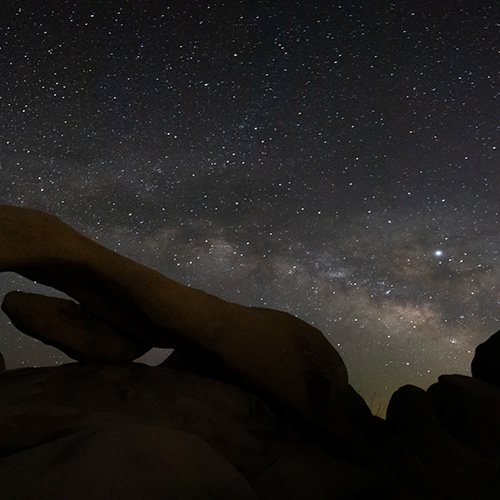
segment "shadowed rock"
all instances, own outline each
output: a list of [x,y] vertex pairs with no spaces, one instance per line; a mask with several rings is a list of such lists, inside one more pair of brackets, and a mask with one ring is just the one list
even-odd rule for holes
[[476,347],[475,354],[471,366],[471,370],[473,377],[481,379],[491,383],[500,388],[500,331],[498,331],[484,342]]
[[133,363],[118,365],[96,365],[68,364],[58,367],[7,371],[0,375],[0,479],[4,498],[29,499],[35,498],[66,499],[70,490],[74,499],[145,498],[197,499],[216,498],[222,500],[235,498],[290,499],[364,498],[362,492],[371,491],[379,479],[367,468],[334,458],[324,449],[301,438],[285,420],[274,415],[260,399],[238,387],[176,370]]
[[491,460],[474,451],[450,433],[446,425],[437,417],[431,396],[423,390],[415,386],[407,385],[395,391],[390,401],[387,412],[387,422],[391,431],[388,438],[389,452],[393,465],[393,483],[397,485],[398,494],[395,498],[420,498],[428,500],[468,500],[472,498],[496,500],[498,492],[498,464],[496,460]]
[[149,350],[150,346],[133,339],[129,339],[117,333],[105,323],[99,320],[89,313],[84,311],[80,305],[71,300],[45,296],[36,294],[19,292],[10,292],[5,297],[2,308],[12,321],[15,326],[25,333],[61,350],[74,359],[79,361],[104,362],[125,362],[134,360]]
[[58,438],[21,454],[11,456],[4,459],[0,474],[3,490],[17,500],[30,500],[34,498],[88,500],[106,500],[113,498],[136,500],[142,498],[161,500],[166,498],[200,500],[214,498],[235,498],[249,500],[258,500],[257,496],[242,475],[202,440],[193,435],[151,424],[137,423],[110,424],[92,426]]
[[460,375],[441,375],[437,384],[432,385],[428,390],[430,396],[437,415],[447,428],[456,438],[465,443],[477,452],[489,457],[500,457],[500,392],[498,388],[487,382],[471,377]]

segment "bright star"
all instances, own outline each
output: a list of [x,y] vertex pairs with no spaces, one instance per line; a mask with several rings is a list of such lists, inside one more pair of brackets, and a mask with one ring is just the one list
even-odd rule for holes
[[443,254],[442,250],[436,250],[434,253],[434,255],[439,257],[443,255]]

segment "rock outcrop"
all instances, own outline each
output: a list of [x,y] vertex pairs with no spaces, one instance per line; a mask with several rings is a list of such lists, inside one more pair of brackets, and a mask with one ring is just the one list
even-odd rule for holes
[[[56,367],[8,370],[0,362],[0,479],[2,498],[20,500],[38,498],[63,499],[263,499],[344,499],[445,500],[496,499],[500,497],[500,402],[499,333],[477,349],[472,377],[445,375],[426,391],[413,386],[404,386],[391,397],[386,421],[373,417],[361,397],[351,388],[343,360],[318,330],[294,317],[278,311],[240,306],[182,285],[96,244],[54,217],[37,211],[0,205],[0,271],[13,271],[67,293],[71,300],[17,292],[8,293],[1,307],[20,330],[60,349],[79,362]],[[153,367],[131,362],[152,347],[172,347],[175,351],[161,366]]]
[[471,448],[485,456],[500,457],[500,390],[487,382],[470,377],[459,375],[444,375],[439,377],[439,381],[428,389],[436,413],[451,434]]
[[393,394],[387,411],[388,437],[386,442],[388,455],[390,459],[396,498],[414,498],[436,500],[451,500],[480,498],[489,499],[498,498],[499,491],[497,481],[499,470],[497,461],[472,449],[462,440],[450,432],[445,422],[440,419],[435,408],[435,402],[432,395],[419,388],[412,386],[404,386]]
[[[335,458],[320,446],[305,439],[286,419],[277,417],[259,398],[236,386],[165,367],[150,367],[136,363],[116,365],[88,365],[77,363],[58,367],[7,371],[0,375],[0,479],[3,491],[16,492],[11,498],[67,498],[67,490],[75,492],[70,498],[170,498],[174,499],[209,498],[328,498],[345,493],[360,492],[377,479],[368,468]],[[40,481],[46,494],[39,496]]]
[[87,311],[80,305],[70,300],[31,293],[11,292],[5,296],[2,306],[3,311],[9,316],[16,327],[23,332],[44,342],[59,348],[72,358],[79,361],[96,362],[121,362],[132,361],[151,349],[150,345],[121,335]]
[[[193,348],[208,355],[231,373],[238,382],[281,405],[318,428],[329,438],[345,442],[359,441],[359,434],[353,422],[369,418],[369,411],[357,401],[351,406],[352,396],[344,363],[330,343],[317,329],[295,317],[280,311],[261,308],[252,308],[229,302],[171,280],[157,272],[120,255],[83,236],[55,217],[39,211],[9,206],[0,206],[0,239],[5,243],[0,248],[0,271],[15,271],[29,278],[61,290],[78,302],[80,306],[13,292],[2,306],[13,322],[25,332],[61,349],[76,359],[117,362],[129,360],[135,351],[142,352],[149,347]],[[43,321],[38,322],[38,313],[43,309]]]
[[499,368],[500,352],[500,331],[498,331],[484,342],[476,347],[475,354],[471,366],[471,370],[473,377],[478,378],[491,383],[500,388],[500,372]]

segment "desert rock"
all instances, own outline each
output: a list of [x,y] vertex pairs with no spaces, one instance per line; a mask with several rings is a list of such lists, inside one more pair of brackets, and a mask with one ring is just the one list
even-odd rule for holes
[[484,342],[476,347],[475,354],[471,365],[471,369],[473,377],[481,379],[500,387],[500,331],[498,331]]
[[[44,491],[44,498],[64,498],[69,488],[78,492],[74,498],[109,498],[124,494],[123,498],[209,498],[202,493],[211,492],[210,498],[294,498],[329,498],[343,491],[361,492],[377,479],[368,468],[337,459],[319,446],[302,438],[285,419],[279,418],[257,397],[232,385],[164,367],[150,367],[136,363],[117,365],[87,365],[79,363],[52,368],[11,370],[0,374],[0,454],[2,458],[0,470],[3,491],[20,493],[9,498],[35,498],[38,491]],[[308,496],[316,491],[317,497]]]
[[387,413],[387,422],[390,428],[388,439],[390,460],[393,465],[392,471],[394,475],[392,481],[401,498],[414,497],[429,500],[467,500],[472,498],[491,499],[495,498],[499,490],[496,484],[498,473],[498,464],[496,460],[491,460],[470,448],[450,433],[445,424],[438,417],[434,409],[433,401],[430,395],[420,388],[407,385],[395,392],[391,399]]
[[137,340],[131,339],[117,333],[108,325],[84,310],[80,305],[70,300],[31,293],[17,292],[11,292],[6,295],[2,304],[2,308],[12,321],[15,326],[25,333],[63,351],[69,356],[79,361],[100,362],[125,362],[134,360],[149,350],[150,346]]
[[[242,384],[277,402],[337,439],[342,441],[359,440],[359,434],[353,423],[352,414],[359,411],[359,403],[351,408],[347,371],[341,358],[321,332],[296,317],[276,310],[246,307],[226,301],[171,280],[157,272],[101,246],[77,232],[57,218],[36,210],[7,206],[0,206],[0,238],[7,243],[0,248],[0,270],[13,271],[63,291],[78,302],[86,315],[98,320],[98,335],[111,334],[113,344],[117,343],[115,334],[137,341],[142,346],[183,348],[189,350],[190,346],[210,354]],[[86,346],[84,358],[91,361],[92,353],[86,348],[96,345],[96,332],[79,327],[71,336],[57,335],[56,344],[79,359],[77,344]],[[36,329],[20,311],[26,310],[24,303],[28,300],[35,303],[41,300],[19,296],[8,300],[4,307],[21,327],[29,323],[26,333],[43,339],[44,332]],[[51,308],[46,313],[56,325],[62,317]],[[102,340],[93,354],[96,361],[103,361]],[[369,414],[365,407],[359,418]]]
[[[347,370],[341,357],[318,330],[285,312],[230,303],[178,283],[93,242],[53,216],[33,210],[0,206],[0,271],[13,271],[66,293],[70,300],[16,292],[7,293],[2,308],[20,330],[60,349],[80,362],[49,368],[0,370],[0,480],[5,498],[97,499],[120,498],[222,499],[318,500],[380,498],[398,500],[494,500],[500,496],[500,392],[496,370],[498,334],[477,349],[472,377],[445,375],[427,390],[404,385],[392,397],[385,420],[373,417],[364,401],[349,384]],[[160,366],[151,367],[131,362],[152,347],[175,349]]]
[[427,390],[431,398],[437,415],[455,437],[478,452],[490,457],[500,457],[500,391],[496,386],[475,378],[459,375],[444,375],[439,377],[439,381]]

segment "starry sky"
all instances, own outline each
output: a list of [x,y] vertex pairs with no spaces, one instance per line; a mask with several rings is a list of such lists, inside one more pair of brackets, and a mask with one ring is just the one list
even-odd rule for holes
[[[207,0],[111,2],[3,1],[0,31],[0,203],[43,209],[57,215],[96,241],[186,284],[243,304],[276,308],[298,316],[320,328],[343,357],[352,383],[376,413],[385,407],[392,392],[407,382],[426,388],[442,373],[468,373],[475,346],[497,331],[500,318],[499,259],[500,109],[500,7],[497,1],[355,1]],[[52,365],[68,361],[64,355],[17,332],[2,312],[0,319],[0,347],[9,368]],[[12,273],[0,275],[0,295],[12,289],[42,290]],[[148,357],[152,363],[163,354],[157,352]]]

